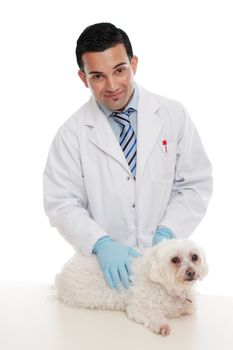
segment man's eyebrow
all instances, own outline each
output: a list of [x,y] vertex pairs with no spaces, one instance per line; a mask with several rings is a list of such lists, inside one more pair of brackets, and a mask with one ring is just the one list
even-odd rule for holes
[[95,75],[93,74],[105,74],[103,72],[97,71],[91,71],[87,74]]
[[[95,75],[96,74],[105,74],[103,72],[99,71],[91,71],[87,74]],[[126,62],[122,62],[113,67],[113,69],[115,69],[123,65],[126,65],[128,63]]]
[[119,67],[120,66],[125,65],[128,63],[126,62],[122,62],[113,67],[113,69],[115,69]]

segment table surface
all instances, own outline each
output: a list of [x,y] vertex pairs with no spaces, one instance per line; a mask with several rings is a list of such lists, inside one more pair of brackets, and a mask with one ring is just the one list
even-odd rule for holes
[[101,350],[109,349],[114,350],[128,349],[137,350],[151,349],[168,350],[185,350],[216,350],[221,348],[225,350],[233,350],[233,297],[212,296],[200,295],[198,299],[198,312],[194,315],[170,320],[171,334],[167,337],[162,337],[154,334],[144,327],[129,320],[124,312],[104,311],[77,309],[72,309],[61,304],[52,297],[53,293],[51,288],[47,284],[12,282],[0,282],[0,350],[86,350],[90,349]]

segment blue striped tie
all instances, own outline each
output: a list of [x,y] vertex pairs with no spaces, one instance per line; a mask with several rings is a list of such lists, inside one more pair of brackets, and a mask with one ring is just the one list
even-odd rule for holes
[[122,133],[121,131],[119,142],[129,166],[129,167],[134,178],[136,178],[136,164],[137,144],[136,137],[133,129],[130,122],[129,118],[131,114],[136,110],[130,107],[126,111],[122,112],[114,112],[110,115],[114,117],[114,118],[122,127]]

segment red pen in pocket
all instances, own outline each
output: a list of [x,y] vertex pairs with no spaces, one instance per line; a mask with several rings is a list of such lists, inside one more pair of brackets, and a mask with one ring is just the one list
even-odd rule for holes
[[164,147],[166,154],[167,152],[167,140],[163,140],[162,143]]

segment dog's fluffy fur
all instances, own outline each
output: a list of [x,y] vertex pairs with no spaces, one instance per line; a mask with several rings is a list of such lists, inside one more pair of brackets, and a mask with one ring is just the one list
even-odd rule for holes
[[108,310],[125,310],[129,318],[148,327],[151,331],[164,336],[169,334],[170,330],[167,319],[177,317],[183,315],[192,313],[195,308],[195,294],[192,287],[196,280],[200,280],[204,278],[208,271],[205,255],[202,249],[189,239],[174,239],[160,242],[157,246],[145,249],[142,256],[137,258],[133,258],[132,275],[132,283],[129,289],[123,289],[119,291],[109,288],[104,280],[103,275],[95,256],[87,256],[76,255],[66,264],[60,274],[55,277],[55,285],[58,298],[67,305],[74,307]]

